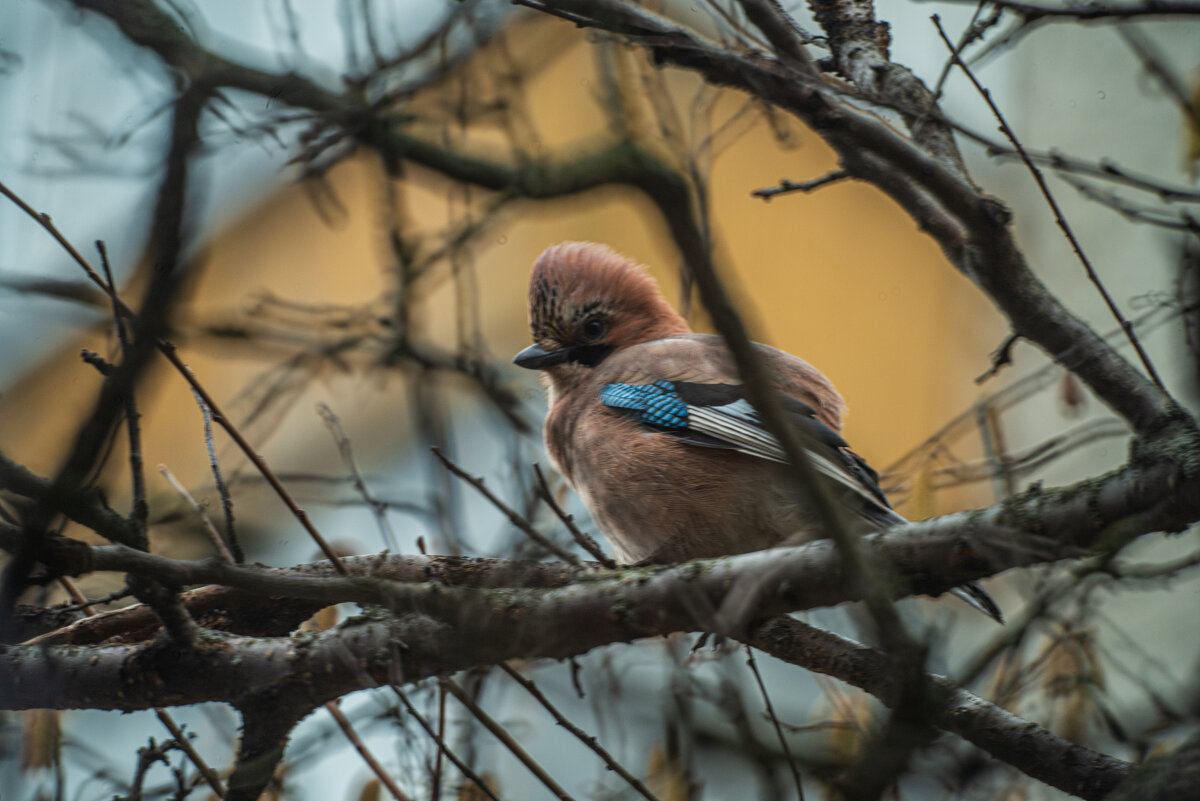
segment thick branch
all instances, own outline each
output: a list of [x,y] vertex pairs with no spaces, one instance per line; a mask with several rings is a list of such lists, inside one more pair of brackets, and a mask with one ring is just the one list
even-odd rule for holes
[[[448,586],[550,588],[564,586],[585,577],[595,564],[574,565],[449,556],[393,555],[345,557],[341,561],[350,575],[410,583],[432,582]],[[209,585],[182,594],[181,599],[188,611],[203,627],[252,636],[283,636],[295,630],[299,624],[327,605],[326,601],[283,595],[269,595],[218,585]],[[25,629],[41,645],[84,645],[105,641],[136,642],[152,638],[159,622],[145,605],[135,605],[88,617],[61,628],[52,625],[58,618],[49,614],[41,631]],[[329,577],[339,575],[330,562],[324,561],[290,568],[262,569],[267,575]]]
[[[598,573],[557,589],[475,589],[432,583],[402,585],[382,579],[387,561],[356,563],[375,575],[367,577],[293,575],[215,562],[177,562],[115,545],[92,549],[94,568],[146,572],[178,584],[214,580],[263,594],[386,605],[401,616],[372,614],[331,632],[288,639],[255,640],[208,633],[186,649],[160,639],[146,644],[87,648],[35,645],[0,648],[0,707],[77,707],[123,709],[222,700],[238,704],[265,698],[303,712],[350,691],[383,683],[403,683],[454,670],[516,658],[572,656],[602,645],[677,631],[714,628],[753,637],[757,616],[852,599],[836,550],[825,540],[801,548],[772,550],[663,568]],[[995,508],[905,526],[869,541],[908,582],[910,591],[933,592],[1010,567],[1074,555],[1084,548],[1124,540],[1146,531],[1178,528],[1200,515],[1200,476],[1166,462],[1126,469],[1066,490],[1029,492]],[[1072,746],[1044,738],[1039,730],[952,688],[937,685],[947,692],[946,709],[935,722],[962,734],[1033,775],[1046,776],[1046,761],[1031,757],[1049,742],[1070,755]],[[831,672],[887,696],[886,671],[861,676],[833,667]],[[551,584],[581,578],[577,568],[546,566],[541,578]],[[1199,450],[1189,438],[1173,443],[1180,463],[1194,463]],[[396,567],[421,581],[429,576],[411,557]],[[487,586],[486,571],[472,571],[468,561],[460,577]]]
[[950,127],[943,122],[934,95],[910,69],[889,60],[890,35],[887,24],[876,21],[873,0],[808,0],[815,17],[827,34],[838,71],[849,79],[868,99],[899,110],[915,144],[936,159],[948,170],[969,182],[969,178]]
[[1195,733],[1171,754],[1150,759],[1142,765],[1108,797],[1107,801],[1139,801],[1152,798],[1156,801],[1194,801],[1200,782],[1200,733]]
[[1046,5],[1015,0],[988,0],[991,4],[1011,11],[1024,17],[1029,22],[1046,17],[1056,17],[1066,20],[1110,20],[1162,16],[1200,16],[1200,3],[1183,0],[1141,0],[1129,3],[1102,3],[1098,2],[1076,3],[1067,3],[1063,5]]
[[[337,629],[315,635],[263,640],[208,635],[193,648],[179,649],[160,639],[146,644],[79,648],[20,646],[0,651],[5,681],[0,682],[0,705],[6,708],[69,707],[85,704],[90,708],[133,710],[161,703],[185,704],[217,700],[260,709],[265,698],[277,708],[290,710],[287,726],[277,726],[260,750],[246,756],[246,768],[273,762],[291,721],[325,702],[355,690],[386,684],[401,684],[472,666],[528,656],[568,657],[610,642],[609,626],[565,625],[532,649],[525,615],[509,614],[485,619],[477,616],[453,627],[417,614],[396,620],[373,616],[352,620]],[[973,742],[1030,775],[1086,798],[1098,798],[1129,771],[1124,763],[1070,743],[952,685],[948,680],[930,677],[936,700],[935,723]],[[837,677],[890,701],[895,689],[884,654],[789,620],[777,619],[746,634],[747,641],[777,656]],[[628,638],[681,630],[678,610],[655,609],[652,604],[637,604],[625,612],[643,621]],[[265,776],[261,770],[248,770],[256,784]]]
[[[100,534],[110,541],[133,546],[136,541],[136,532],[131,522],[104,504],[101,494],[90,489],[71,492],[63,490],[55,498],[56,510],[78,523]],[[0,453],[0,491],[7,491],[39,503],[50,503],[51,481],[37,475]]]

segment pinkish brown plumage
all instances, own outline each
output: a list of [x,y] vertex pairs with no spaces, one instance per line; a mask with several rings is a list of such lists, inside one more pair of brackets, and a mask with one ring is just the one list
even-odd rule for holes
[[[534,344],[513,359],[518,365],[542,371],[551,404],[543,432],[549,457],[582,499],[623,563],[661,563],[736,553],[807,540],[817,534],[816,522],[797,497],[783,454],[744,397],[735,365],[720,337],[693,333],[640,265],[598,243],[567,242],[548,248],[535,262],[529,292],[530,324]],[[808,450],[827,487],[855,513],[846,518],[865,532],[904,522],[889,507],[872,471],[839,436],[846,405],[829,380],[807,362],[768,346],[758,345],[785,405],[810,444]],[[982,590],[970,585],[957,593],[997,619],[1000,613]]]

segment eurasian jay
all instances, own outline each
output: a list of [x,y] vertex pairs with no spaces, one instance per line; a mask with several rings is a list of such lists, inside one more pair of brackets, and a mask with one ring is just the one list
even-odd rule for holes
[[[818,528],[814,515],[798,498],[781,449],[745,398],[734,363],[720,336],[693,333],[640,265],[600,244],[567,241],[547,249],[535,263],[529,290],[530,325],[534,343],[513,358],[518,366],[542,371],[550,403],[543,434],[550,459],[583,501],[623,563],[665,563],[745,552],[812,539]],[[865,533],[906,522],[890,508],[875,472],[840,436],[846,404],[827,378],[807,362],[769,346],[757,345],[774,377],[782,401],[806,436],[810,458],[831,493],[855,513],[848,516]],[[953,592],[1000,622],[1000,610],[982,588],[971,583]]]

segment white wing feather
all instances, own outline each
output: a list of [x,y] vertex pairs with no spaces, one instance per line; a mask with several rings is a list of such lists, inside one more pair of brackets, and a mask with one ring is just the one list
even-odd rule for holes
[[[688,428],[713,437],[734,446],[734,450],[752,456],[786,464],[786,458],[776,439],[760,427],[758,415],[746,401],[739,400],[722,406],[688,406]],[[808,454],[814,468],[877,505],[879,501],[854,477],[822,455],[809,450]]]

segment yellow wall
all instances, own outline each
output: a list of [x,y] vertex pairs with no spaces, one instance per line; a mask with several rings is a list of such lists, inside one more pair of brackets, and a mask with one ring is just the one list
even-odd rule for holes
[[[845,183],[765,203],[749,193],[784,176],[803,181],[837,166],[818,136],[792,123],[796,147],[785,150],[761,121],[716,159],[709,185],[713,224],[728,276],[759,338],[807,359],[831,376],[851,405],[846,438],[871,461],[882,468],[975,398],[971,377],[985,369],[985,356],[1005,333],[1000,318],[889,199],[865,184]],[[328,178],[345,210],[332,225],[323,220],[300,185],[286,186],[213,238],[186,300],[189,319],[206,322],[249,307],[262,288],[288,299],[314,303],[367,304],[388,286],[382,175],[373,155],[360,155],[332,170]],[[607,188],[576,198],[515,205],[474,246],[484,336],[500,362],[527,342],[524,301],[529,264],[545,246],[566,239],[599,240],[650,264],[669,294],[676,293],[676,257],[651,204],[629,189]],[[280,425],[263,449],[278,470],[340,469],[335,451],[312,409],[313,399],[329,400],[344,419],[366,465],[407,444],[406,400],[397,374],[325,371],[283,422],[275,416],[258,424],[258,434]],[[541,73],[529,80],[529,111],[544,143],[533,156],[566,155],[581,145],[607,141],[592,50],[560,25],[519,28],[506,43],[511,55],[545,62]],[[81,345],[104,351],[107,346],[94,334],[85,334],[0,396],[0,449],[45,475],[53,471],[67,436],[95,396],[98,379],[76,356]],[[143,391],[148,465],[165,462],[187,483],[206,482],[207,468],[195,406],[182,382],[159,367]],[[201,351],[184,342],[184,356],[217,398],[241,415],[251,407],[246,385],[267,368],[244,347],[205,340]],[[447,219],[444,182],[419,169],[409,169],[402,189],[414,226],[433,231]],[[453,342],[453,283],[442,281],[422,317],[427,334],[437,342]],[[507,159],[498,130],[484,127],[466,139],[478,153]],[[694,76],[675,72],[666,79],[685,113],[699,85]],[[109,479],[110,495],[121,494],[124,452],[118,447]],[[634,126],[653,127],[644,102],[632,110]],[[716,106],[719,120],[743,102],[730,94]],[[491,65],[480,63],[471,80],[490,73]],[[533,380],[514,367],[512,381]]]

